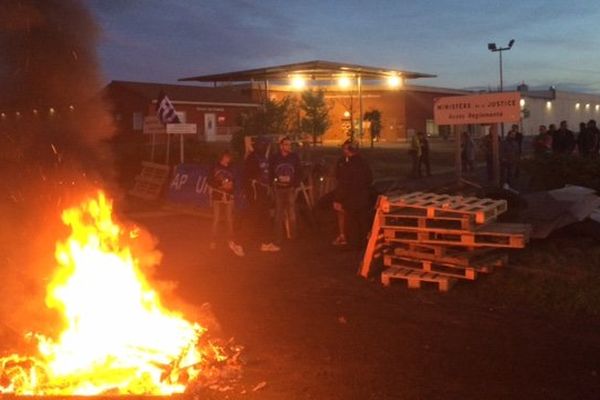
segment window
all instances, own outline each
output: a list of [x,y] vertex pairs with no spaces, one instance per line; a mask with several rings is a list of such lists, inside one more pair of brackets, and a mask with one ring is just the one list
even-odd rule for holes
[[428,119],[426,121],[426,134],[429,136],[435,136],[439,135],[439,130],[437,125],[435,124],[434,120]]
[[143,128],[143,116],[142,112],[134,112],[133,115],[133,130],[142,130]]

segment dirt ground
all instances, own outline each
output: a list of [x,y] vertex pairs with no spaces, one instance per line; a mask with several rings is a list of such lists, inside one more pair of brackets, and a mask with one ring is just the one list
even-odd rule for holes
[[[529,309],[500,307],[482,302],[474,293],[486,285],[486,276],[474,282],[461,282],[445,295],[433,290],[408,290],[402,282],[385,289],[377,281],[360,279],[356,274],[361,253],[330,247],[331,232],[305,232],[302,238],[286,244],[281,253],[265,254],[247,246],[245,258],[238,258],[225,248],[210,250],[207,245],[208,220],[182,215],[133,217],[157,237],[164,257],[158,276],[178,283],[177,294],[190,303],[197,305],[209,302],[221,325],[220,334],[244,346],[243,380],[231,392],[206,394],[206,398],[225,399],[585,399],[600,399],[600,322],[592,318],[565,319],[536,313]],[[512,274],[509,267],[494,274]],[[267,384],[259,390],[251,390],[262,382]]]

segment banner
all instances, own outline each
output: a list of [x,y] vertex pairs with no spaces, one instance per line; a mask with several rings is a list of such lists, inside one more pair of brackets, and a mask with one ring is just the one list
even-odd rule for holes
[[462,96],[441,97],[434,100],[434,120],[437,125],[453,125],[482,124],[519,122],[521,117],[520,102],[520,93],[516,92],[499,92],[496,93]]
[[[210,208],[210,202],[208,180],[208,176],[211,170],[210,166],[195,164],[188,164],[184,163],[176,166],[174,170],[173,176],[167,189],[166,198],[169,202],[202,208]],[[239,210],[245,208],[246,204],[243,192],[242,177],[238,170],[234,170],[234,180],[235,184],[234,188],[235,208]]]

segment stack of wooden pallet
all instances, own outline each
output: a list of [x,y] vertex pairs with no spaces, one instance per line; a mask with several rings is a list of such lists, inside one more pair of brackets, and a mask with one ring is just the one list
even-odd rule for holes
[[388,286],[392,280],[400,279],[407,281],[410,288],[419,288],[423,282],[432,282],[438,285],[439,290],[446,291],[459,279],[474,280],[481,273],[491,273],[495,267],[505,266],[509,257],[500,249],[513,248],[523,248],[529,240],[530,225],[525,224],[503,223],[496,222],[496,218],[508,209],[506,200],[498,200],[430,193],[415,192],[396,196],[380,196],[371,235],[359,273],[366,278],[369,274],[374,259],[383,258],[384,269],[381,275],[382,284]]

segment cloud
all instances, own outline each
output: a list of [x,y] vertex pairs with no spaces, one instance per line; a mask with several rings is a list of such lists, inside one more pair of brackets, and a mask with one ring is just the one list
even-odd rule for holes
[[[101,24],[107,32],[101,47],[104,63],[112,78],[129,78],[153,80],[173,80],[190,74],[194,75],[238,68],[264,65],[264,59],[273,60],[293,56],[296,51],[310,48],[307,44],[293,37],[294,24],[288,17],[273,9],[246,1],[224,2],[217,1],[191,2],[168,2],[151,0],[135,5],[127,1],[124,5],[106,4],[102,1],[91,1],[90,4],[98,16]],[[122,76],[113,76],[114,70]]]

